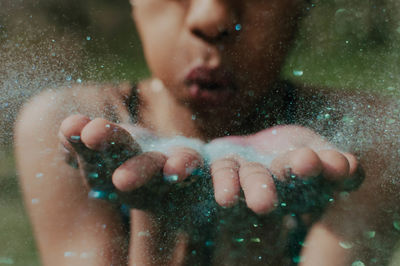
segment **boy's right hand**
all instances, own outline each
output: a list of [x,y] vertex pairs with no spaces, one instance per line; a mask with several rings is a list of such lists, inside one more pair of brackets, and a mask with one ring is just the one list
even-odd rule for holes
[[96,193],[100,194],[106,190],[117,192],[106,196],[111,200],[115,200],[116,194],[121,202],[131,207],[152,210],[160,207],[160,202],[166,195],[171,186],[162,177],[177,177],[169,180],[175,183],[181,182],[190,175],[191,171],[203,165],[202,157],[195,151],[189,148],[176,148],[168,157],[160,152],[148,152],[142,153],[139,146],[128,131],[120,125],[113,123],[101,118],[91,119],[82,115],[72,115],[62,122],[59,133],[59,138],[67,153],[66,159],[70,164],[79,168],[86,184]]

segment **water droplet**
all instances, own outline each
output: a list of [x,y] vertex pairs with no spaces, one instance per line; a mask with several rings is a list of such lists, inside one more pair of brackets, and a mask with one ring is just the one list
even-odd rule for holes
[[240,31],[242,28],[241,24],[236,24],[235,26],[235,30],[238,31]]

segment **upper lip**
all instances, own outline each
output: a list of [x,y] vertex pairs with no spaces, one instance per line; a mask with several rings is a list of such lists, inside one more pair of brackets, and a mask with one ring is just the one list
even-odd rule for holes
[[185,78],[185,83],[189,85],[196,84],[205,89],[210,89],[227,88],[232,87],[231,76],[230,72],[225,71],[221,68],[212,68],[204,66],[196,66],[191,69],[188,73]]

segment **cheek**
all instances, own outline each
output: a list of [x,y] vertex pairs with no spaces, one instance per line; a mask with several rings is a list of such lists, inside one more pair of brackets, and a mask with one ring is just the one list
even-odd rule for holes
[[174,1],[146,0],[150,2],[135,8],[134,14],[138,30],[140,34],[145,55],[148,64],[153,74],[158,77],[164,79],[170,76],[169,70],[173,69],[177,56],[177,51],[176,44],[179,39],[180,31],[181,33],[184,20],[184,10]]
[[[281,66],[286,55],[286,52],[292,43],[292,37],[296,26],[290,23],[292,20],[282,7],[272,5],[268,7],[258,8],[265,11],[258,11],[252,7],[243,18],[244,22],[240,40],[237,46],[237,54],[242,55],[234,61],[235,63],[240,64],[242,69],[247,70],[262,69],[263,75],[267,77],[269,73],[273,75],[280,70]],[[254,73],[260,73],[260,71],[251,71]]]

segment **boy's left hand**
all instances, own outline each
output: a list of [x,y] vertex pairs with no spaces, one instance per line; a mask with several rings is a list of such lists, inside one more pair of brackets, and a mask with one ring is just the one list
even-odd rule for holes
[[354,155],[337,150],[320,136],[308,129],[297,126],[278,126],[247,137],[225,137],[217,141],[230,141],[234,143],[252,147],[261,153],[276,155],[269,168],[260,163],[250,162],[234,155],[219,159],[212,163],[211,168],[216,200],[218,204],[224,207],[229,207],[237,204],[242,189],[247,207],[257,214],[266,214],[274,210],[283,199],[279,198],[275,178],[284,183],[290,181],[291,176],[295,175],[297,179],[309,180],[313,178],[322,178],[321,183],[333,190],[348,190],[355,189],[361,182],[363,177],[360,173],[358,162]]

